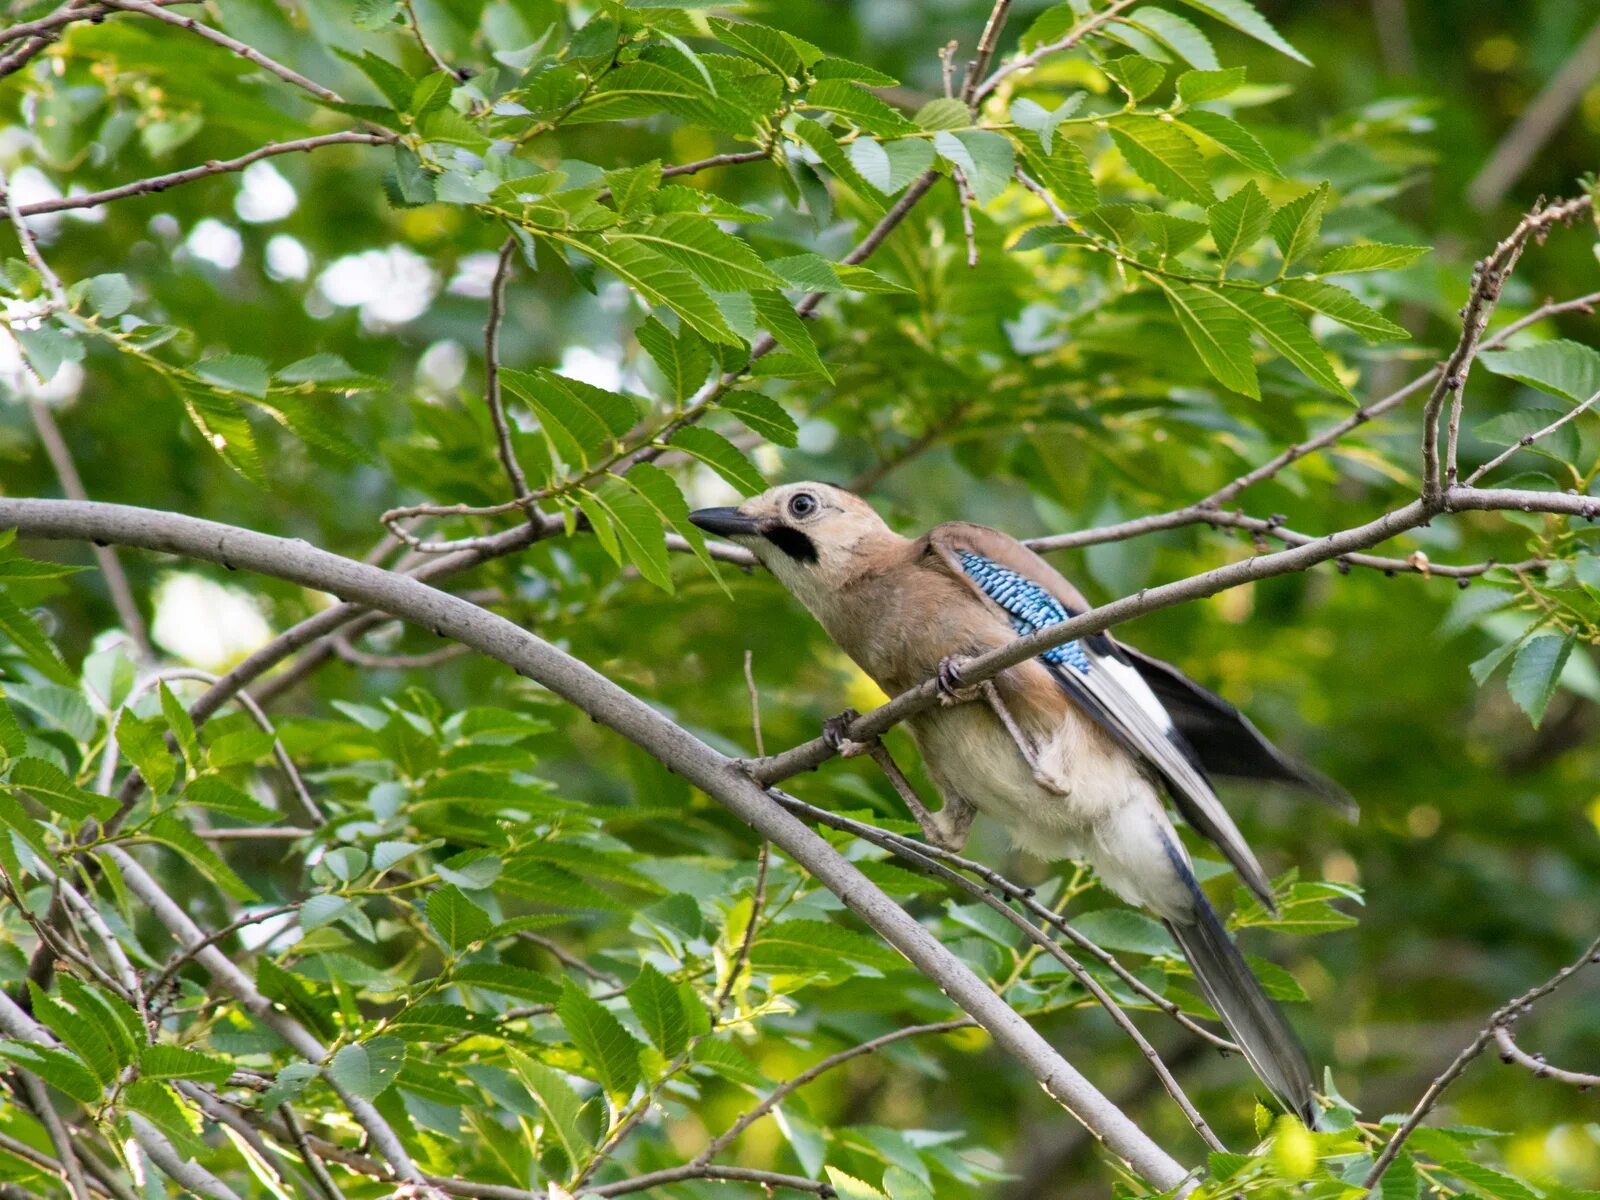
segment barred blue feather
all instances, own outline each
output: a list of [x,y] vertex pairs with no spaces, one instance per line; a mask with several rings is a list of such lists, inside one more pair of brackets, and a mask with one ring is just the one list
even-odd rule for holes
[[[989,598],[1006,611],[1015,631],[1024,637],[1046,627],[1066,621],[1071,615],[1051,593],[1036,583],[980,554],[964,550],[958,555],[963,570]],[[1045,651],[1039,657],[1055,665],[1069,665],[1086,676],[1091,669],[1090,658],[1079,641],[1074,640]]]

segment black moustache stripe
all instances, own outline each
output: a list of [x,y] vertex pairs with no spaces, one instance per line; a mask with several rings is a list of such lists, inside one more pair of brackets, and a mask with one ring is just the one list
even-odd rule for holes
[[815,563],[818,559],[817,547],[807,535],[794,528],[775,523],[765,528],[762,532],[769,542],[794,561],[805,563]]

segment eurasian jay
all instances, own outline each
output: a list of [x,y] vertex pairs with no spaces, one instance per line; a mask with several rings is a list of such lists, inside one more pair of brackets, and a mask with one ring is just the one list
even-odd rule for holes
[[1238,711],[1173,668],[1101,634],[1060,645],[980,686],[984,703],[959,703],[974,693],[960,681],[960,662],[1088,609],[1080,593],[1040,557],[1004,533],[968,523],[947,523],[914,540],[895,533],[863,499],[831,484],[799,483],[774,488],[738,507],[701,509],[690,516],[698,527],[749,548],[871,678],[891,696],[935,677],[948,703],[911,717],[907,725],[945,802],[939,811],[912,811],[930,841],[953,850],[963,845],[978,811],[1002,823],[1018,847],[1046,860],[1087,860],[1109,890],[1164,920],[1208,999],[1266,1086],[1287,1109],[1313,1128],[1319,1111],[1307,1057],[1280,1011],[1263,991],[1201,889],[1161,797],[1164,791],[1190,826],[1217,846],[1253,893],[1273,909],[1271,883],[1208,782],[1207,772],[1275,780],[1336,794],[1335,786],[1285,757]]

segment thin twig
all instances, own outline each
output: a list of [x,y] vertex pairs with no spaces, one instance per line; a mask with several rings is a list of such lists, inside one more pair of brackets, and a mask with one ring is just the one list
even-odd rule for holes
[[330,145],[385,145],[394,143],[398,135],[385,132],[344,131],[262,146],[244,155],[228,160],[211,160],[196,166],[94,192],[55,197],[17,206],[18,214],[26,217],[69,210],[89,208],[134,196],[159,193],[171,188],[213,176],[242,170],[258,161],[279,155],[310,151]]
[[1361,1184],[1369,1191],[1377,1186],[1405,1143],[1435,1106],[1442,1094],[1487,1047],[1494,1037],[1495,1031],[1520,1012],[1554,991],[1588,964],[1600,962],[1600,938],[1595,938],[1579,957],[1542,983],[1496,1010],[1478,1034],[1428,1087],[1411,1112],[1390,1138]]
[[527,507],[530,521],[538,520],[529,503],[527,478],[516,457],[508,421],[504,407],[500,379],[500,335],[504,314],[506,290],[513,264],[517,243],[516,238],[508,236],[501,247],[490,291],[488,316],[485,326],[485,397],[495,434],[497,451],[518,507]]
[[1482,477],[1508,460],[1521,450],[1531,446],[1572,421],[1600,400],[1600,392],[1596,392],[1554,421],[1533,433],[1524,436],[1510,447],[1472,472],[1463,482],[1463,486],[1471,487]]
[[1600,1086],[1600,1074],[1576,1072],[1553,1066],[1546,1061],[1542,1055],[1531,1055],[1518,1046],[1513,1036],[1509,1017],[1507,1022],[1494,1027],[1494,1036],[1503,1062],[1522,1066],[1539,1078],[1547,1078],[1585,1090]]
[[469,73],[453,67],[441,56],[428,39],[422,27],[412,0],[400,0],[401,6],[407,15],[413,35],[424,53],[437,69],[445,72],[458,82],[463,82],[469,77]]

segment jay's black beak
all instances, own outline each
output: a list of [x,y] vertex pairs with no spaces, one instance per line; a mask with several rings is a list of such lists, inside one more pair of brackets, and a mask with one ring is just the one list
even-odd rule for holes
[[689,521],[708,533],[729,538],[758,536],[761,532],[760,523],[754,518],[744,515],[735,507],[715,507],[698,510],[689,514]]

